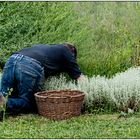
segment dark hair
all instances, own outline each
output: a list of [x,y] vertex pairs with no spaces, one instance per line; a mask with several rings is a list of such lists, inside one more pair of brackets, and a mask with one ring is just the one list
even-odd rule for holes
[[75,59],[77,58],[77,50],[75,46],[69,43],[64,43],[64,45],[68,48],[69,48],[73,55],[74,55]]

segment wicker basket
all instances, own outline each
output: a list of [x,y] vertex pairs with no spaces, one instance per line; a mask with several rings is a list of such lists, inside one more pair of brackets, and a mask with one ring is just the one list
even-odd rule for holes
[[35,94],[36,104],[37,102],[38,113],[44,116],[46,116],[51,119],[56,120],[60,120],[69,118],[75,116],[79,116],[81,113],[81,109],[85,94],[82,92],[78,90],[53,90],[49,91],[39,92]]

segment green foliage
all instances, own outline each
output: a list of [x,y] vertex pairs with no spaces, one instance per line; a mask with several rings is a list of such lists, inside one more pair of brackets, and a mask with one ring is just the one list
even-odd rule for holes
[[[96,75],[104,75],[110,77],[116,73],[127,69],[132,66],[136,66],[140,65],[140,42],[139,38],[140,34],[140,2],[45,2],[0,2],[0,72],[7,59],[13,52],[36,43],[57,43],[70,42],[76,44],[78,51],[78,62],[83,72],[89,76]],[[43,117],[36,115],[30,115],[14,117],[7,119],[3,122],[0,123],[0,137],[3,138],[140,138],[139,127],[139,118],[133,117],[119,120],[115,117],[111,118],[107,115],[104,120],[93,114],[91,116],[86,115],[59,122],[51,121]]]
[[78,52],[78,62],[80,66],[82,71],[89,76],[96,75],[104,75],[110,77],[116,73],[127,69],[132,66],[139,65],[140,63],[139,57],[140,53],[139,46],[140,48],[139,37],[140,33],[139,29],[140,23],[140,6],[139,2],[129,2],[75,2],[0,2],[0,58],[0,66],[2,70],[3,65],[12,52],[31,45],[31,44],[46,43],[58,43],[69,42],[73,43],[77,46]]
[[139,138],[140,136],[140,132],[139,134],[140,128],[140,122],[139,120],[140,114],[137,114],[126,118],[122,117],[118,119],[119,115],[119,114],[110,115],[112,114],[103,115],[89,114],[82,115],[79,117],[75,117],[67,120],[59,121],[52,121],[44,117],[38,115],[28,114],[16,117],[10,117],[3,122],[0,122],[0,137],[3,138],[24,138],[28,139],[33,138],[40,138],[44,139],[49,138],[53,139],[54,138],[60,139],[67,138],[65,139],[76,138],[76,139],[80,138],[84,139],[85,138],[121,138],[119,139],[126,138]]

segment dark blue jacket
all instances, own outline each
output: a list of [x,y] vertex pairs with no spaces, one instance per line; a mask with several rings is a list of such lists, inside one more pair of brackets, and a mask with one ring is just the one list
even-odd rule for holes
[[77,64],[75,59],[69,48],[66,47],[62,44],[48,44],[50,45],[42,44],[36,44],[38,45],[34,45],[28,48],[24,48],[21,50],[14,53],[19,53],[30,57],[35,59],[39,61],[44,68],[45,74],[46,79],[48,76],[55,75],[62,72],[67,72],[71,78],[76,79],[81,75],[81,72],[79,68],[78,64]]

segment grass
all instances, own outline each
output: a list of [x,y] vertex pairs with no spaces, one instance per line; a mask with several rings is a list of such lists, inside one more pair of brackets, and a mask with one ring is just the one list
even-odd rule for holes
[[91,114],[85,114],[78,117],[74,117],[70,119],[61,121],[55,121],[47,119],[46,117],[40,116],[36,114],[30,114],[26,115],[22,115],[14,117],[8,117],[4,122],[0,122],[0,138],[68,138],[120,138],[140,138],[140,118],[139,120],[140,114],[137,114],[127,118],[122,118],[118,119],[119,114],[105,114],[101,115]]

